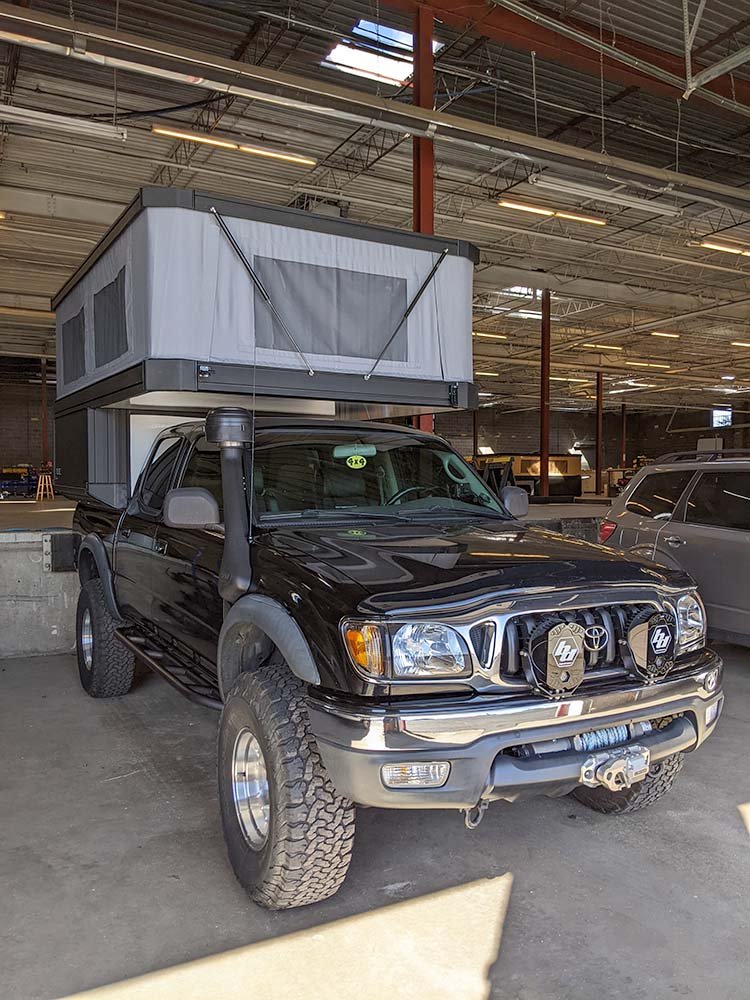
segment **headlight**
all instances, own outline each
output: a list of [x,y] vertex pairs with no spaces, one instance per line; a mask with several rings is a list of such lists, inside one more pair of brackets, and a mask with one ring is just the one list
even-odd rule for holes
[[677,655],[702,648],[705,644],[706,630],[706,619],[704,607],[696,593],[686,593],[677,599],[675,607],[677,624],[677,642],[676,649]]
[[456,630],[443,624],[426,622],[403,624],[356,622],[347,621],[342,624],[342,634],[351,660],[360,671],[378,679],[441,678],[469,675],[472,669],[470,654],[464,640]]
[[470,667],[470,657],[461,637],[453,628],[435,623],[405,624],[395,634],[392,639],[393,673],[396,677],[446,676],[465,673]]

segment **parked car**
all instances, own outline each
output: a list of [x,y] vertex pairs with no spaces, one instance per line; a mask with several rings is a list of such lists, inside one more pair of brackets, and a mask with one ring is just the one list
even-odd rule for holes
[[77,652],[81,686],[94,698],[126,695],[137,657],[196,702],[219,710],[218,772],[221,815],[230,860],[239,881],[263,907],[284,908],[316,902],[336,893],[350,865],[357,804],[387,808],[461,809],[467,826],[476,827],[491,800],[569,793],[602,813],[628,813],[654,803],[670,789],[687,753],[712,733],[723,703],[720,657],[706,647],[702,605],[688,575],[516,521],[528,508],[527,493],[507,486],[498,498],[452,448],[440,438],[392,425],[249,416],[245,410],[222,409],[159,435],[125,511],[89,497],[75,512],[81,592],[77,612]]
[[684,569],[696,582],[707,611],[709,629],[715,638],[750,644],[750,455],[746,452],[721,451],[706,455],[699,452],[677,453],[665,456],[636,475],[624,493],[614,501],[607,517],[600,525],[600,541],[652,560],[664,566]]

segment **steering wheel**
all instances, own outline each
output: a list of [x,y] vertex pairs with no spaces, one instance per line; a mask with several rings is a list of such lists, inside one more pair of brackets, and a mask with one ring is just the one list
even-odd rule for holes
[[413,485],[404,488],[398,491],[389,498],[385,503],[386,506],[392,505],[398,502],[411,493],[424,491],[427,487],[423,485]]

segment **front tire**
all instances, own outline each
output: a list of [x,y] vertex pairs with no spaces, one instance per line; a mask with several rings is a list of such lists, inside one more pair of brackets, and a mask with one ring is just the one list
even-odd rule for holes
[[218,748],[219,786],[222,824],[230,861],[239,882],[257,904],[270,909],[287,909],[321,901],[335,894],[345,878],[350,863],[355,827],[354,804],[337,793],[328,776],[309,725],[303,686],[277,654],[267,664],[240,675],[229,693],[222,712]]
[[580,786],[573,790],[572,795],[581,802],[590,808],[601,813],[613,814],[630,813],[647,807],[661,799],[671,788],[684,763],[684,753],[678,753],[665,758],[651,766],[645,779],[629,788],[615,792],[603,787],[593,788]]
[[101,581],[96,577],[83,583],[78,600],[76,620],[76,642],[79,674],[82,687],[91,696],[97,698],[117,697],[128,693],[132,685],[134,673],[134,656],[117,638],[115,632],[117,624],[107,608]]

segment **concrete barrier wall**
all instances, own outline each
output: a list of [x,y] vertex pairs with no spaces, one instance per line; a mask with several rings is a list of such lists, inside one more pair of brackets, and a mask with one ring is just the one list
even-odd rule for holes
[[0,532],[0,658],[40,654],[73,652],[75,645],[75,613],[79,586],[77,573],[68,571],[57,571],[60,562],[54,557],[51,532],[13,530]]

